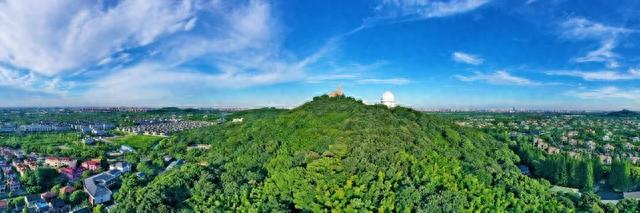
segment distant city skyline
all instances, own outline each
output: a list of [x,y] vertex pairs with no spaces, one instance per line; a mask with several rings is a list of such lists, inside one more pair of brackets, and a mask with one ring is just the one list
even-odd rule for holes
[[377,104],[385,91],[392,91],[398,105],[422,109],[506,109],[513,108],[531,110],[640,110],[640,1],[624,0],[613,4],[608,1],[522,0],[445,0],[422,1],[400,0],[350,1],[284,1],[280,0],[214,1],[201,0],[183,1],[68,1],[0,0],[0,87],[0,107],[95,106],[178,107],[294,107],[343,85],[345,95]]

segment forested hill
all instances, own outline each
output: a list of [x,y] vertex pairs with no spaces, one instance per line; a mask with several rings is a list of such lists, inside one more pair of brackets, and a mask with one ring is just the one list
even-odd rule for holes
[[640,116],[640,113],[624,109],[620,111],[611,112],[606,114],[606,116],[615,117],[633,117]]
[[[480,132],[455,126],[441,119],[402,107],[391,109],[381,106],[368,106],[352,98],[321,96],[293,110],[256,110],[233,115],[245,117],[244,122],[227,124],[193,131],[173,137],[170,142],[161,144],[162,153],[151,153],[150,156],[172,154],[189,162],[179,168],[162,174],[147,183],[127,176],[116,196],[119,212],[144,211],[172,211],[176,209],[206,212],[226,210],[233,211],[303,211],[322,212],[336,210],[372,211],[381,212],[430,212],[476,210],[484,212],[514,211],[559,212],[566,208],[573,208],[571,201],[550,192],[548,183],[541,183],[521,175],[514,164],[517,158],[505,145]],[[208,150],[187,150],[187,144],[211,144]]]

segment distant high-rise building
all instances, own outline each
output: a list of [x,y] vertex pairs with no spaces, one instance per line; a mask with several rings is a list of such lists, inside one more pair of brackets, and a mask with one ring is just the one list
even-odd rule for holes
[[396,106],[395,101],[394,94],[389,91],[387,91],[383,93],[381,100],[381,104],[382,104],[388,107],[388,108],[392,108]]

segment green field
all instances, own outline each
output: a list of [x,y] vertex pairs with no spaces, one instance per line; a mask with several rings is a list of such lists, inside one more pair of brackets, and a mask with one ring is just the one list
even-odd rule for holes
[[161,137],[156,136],[140,135],[129,135],[127,136],[121,137],[113,140],[113,143],[120,145],[126,145],[131,147],[135,149],[147,149],[151,147],[161,140],[163,138]]

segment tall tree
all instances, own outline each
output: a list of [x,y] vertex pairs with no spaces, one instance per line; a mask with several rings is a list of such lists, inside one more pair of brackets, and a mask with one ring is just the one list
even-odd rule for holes
[[630,185],[631,165],[628,160],[620,159],[615,159],[611,166],[611,170],[609,178],[609,182],[615,190],[620,191],[627,191]]

